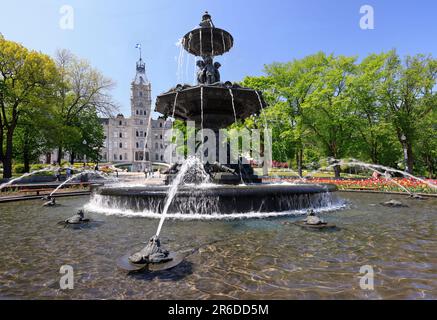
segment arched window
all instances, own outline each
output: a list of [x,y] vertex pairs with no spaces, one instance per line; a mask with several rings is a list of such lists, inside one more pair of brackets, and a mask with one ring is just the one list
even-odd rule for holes
[[123,159],[122,155],[120,155],[119,160],[122,161]]
[[119,136],[119,138],[123,138],[123,135],[120,131]]

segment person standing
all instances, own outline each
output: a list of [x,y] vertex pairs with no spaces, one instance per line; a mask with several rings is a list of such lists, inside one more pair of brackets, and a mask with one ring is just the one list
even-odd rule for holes
[[72,177],[72,171],[70,167],[69,166],[66,170],[66,174],[68,180],[69,179]]
[[60,182],[61,180],[61,168],[59,167],[56,171],[56,180]]

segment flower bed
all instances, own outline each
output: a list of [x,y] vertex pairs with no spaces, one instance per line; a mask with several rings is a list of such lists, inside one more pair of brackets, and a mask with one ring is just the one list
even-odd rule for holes
[[[341,190],[371,190],[385,192],[406,192],[400,185],[408,190],[413,193],[430,193],[437,194],[437,189],[431,187],[427,184],[416,179],[406,178],[395,178],[393,179],[396,183],[392,181],[384,178],[376,179],[341,179],[319,178],[315,178],[307,181],[310,183],[333,184]],[[433,180],[427,179],[426,181],[435,185],[437,185],[437,180]],[[300,181],[296,179],[281,179],[282,181]],[[399,185],[396,185],[397,182]]]

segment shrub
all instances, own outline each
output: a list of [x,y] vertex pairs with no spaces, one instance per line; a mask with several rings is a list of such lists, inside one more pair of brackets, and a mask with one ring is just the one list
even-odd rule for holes
[[24,164],[18,163],[19,164],[14,164],[13,167],[13,173],[20,174],[24,174],[25,172],[24,168]]

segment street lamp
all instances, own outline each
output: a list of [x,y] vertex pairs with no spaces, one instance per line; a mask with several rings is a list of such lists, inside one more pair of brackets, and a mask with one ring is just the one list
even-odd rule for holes
[[[86,165],[87,161],[86,152],[84,152],[84,168]],[[83,143],[84,147],[85,146],[87,145],[87,141],[84,139],[82,143]]]
[[403,133],[401,137],[400,139],[403,147],[404,155],[405,171],[408,172],[409,172],[408,159],[408,154],[407,141],[407,137]]

